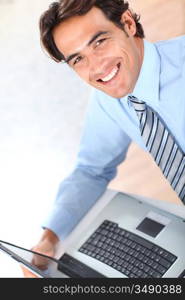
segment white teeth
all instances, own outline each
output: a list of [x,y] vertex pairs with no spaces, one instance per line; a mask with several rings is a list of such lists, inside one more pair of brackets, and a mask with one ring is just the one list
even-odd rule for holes
[[104,82],[110,81],[114,76],[115,76],[118,71],[118,67],[116,66],[111,72],[110,74],[103,78],[100,79]]

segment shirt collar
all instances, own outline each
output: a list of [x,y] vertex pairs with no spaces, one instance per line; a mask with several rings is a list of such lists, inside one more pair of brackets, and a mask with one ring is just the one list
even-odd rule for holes
[[160,64],[160,59],[157,51],[155,45],[145,40],[144,41],[144,57],[142,65],[139,76],[134,89],[132,93],[129,95],[132,95],[139,99],[144,101],[148,103],[148,104],[153,103],[153,104],[158,102],[159,100],[159,86]]

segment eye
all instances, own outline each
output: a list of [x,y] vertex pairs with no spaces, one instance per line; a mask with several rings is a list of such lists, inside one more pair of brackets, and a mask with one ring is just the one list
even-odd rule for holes
[[96,40],[95,47],[97,47],[101,44],[107,39],[105,38],[101,39],[97,41]]
[[74,65],[81,61],[82,60],[82,56],[76,56],[78,57],[74,60],[73,65]]

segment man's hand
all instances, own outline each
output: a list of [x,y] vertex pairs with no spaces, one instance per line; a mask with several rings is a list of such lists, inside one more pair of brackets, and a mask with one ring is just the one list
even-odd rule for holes
[[[40,240],[37,245],[32,248],[32,250],[40,253],[45,255],[53,257],[55,254],[55,252],[56,246],[59,241],[58,237],[55,234],[55,233],[48,229],[45,229],[43,234]],[[34,255],[33,258],[32,263],[40,269],[44,270],[45,268],[46,270],[48,262],[47,258],[42,257],[38,255]],[[29,278],[36,278],[38,277],[26,268],[21,266],[24,276],[24,277]]]

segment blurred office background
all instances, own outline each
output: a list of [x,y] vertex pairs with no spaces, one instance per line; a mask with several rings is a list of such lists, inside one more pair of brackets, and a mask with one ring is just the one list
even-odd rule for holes
[[[9,241],[29,248],[37,241],[41,233],[41,224],[42,220],[49,210],[55,197],[60,182],[71,170],[74,164],[79,142],[90,89],[86,84],[82,82],[67,66],[55,63],[44,54],[40,46],[38,24],[39,17],[52,1],[44,0],[0,0],[0,204],[0,239]],[[114,181],[110,184],[110,188],[121,190],[166,201],[181,203],[149,156],[139,149],[136,144],[132,144],[126,162],[120,165],[118,175]],[[144,25],[147,39],[153,41],[165,39],[180,35],[185,33],[185,0],[130,0],[131,7],[141,15],[141,21]],[[0,253],[0,277],[21,277],[22,273],[18,265],[9,258]]]

